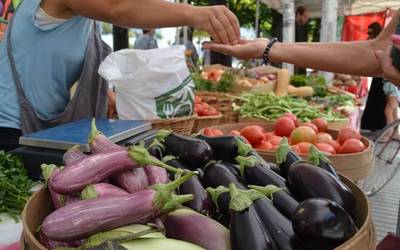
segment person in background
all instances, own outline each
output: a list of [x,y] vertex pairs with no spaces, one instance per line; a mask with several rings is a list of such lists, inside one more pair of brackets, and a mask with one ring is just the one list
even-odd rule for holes
[[142,30],[143,34],[137,38],[134,45],[134,49],[145,50],[158,48],[158,44],[156,39],[154,38],[155,32],[155,30],[154,29],[150,29],[148,30],[144,29]]
[[[191,64],[192,63],[194,67],[197,67],[199,56],[196,48],[193,42],[193,29],[189,27],[187,29],[187,40],[185,44],[187,57],[188,56],[191,60]],[[182,44],[184,43],[184,30],[182,27],[179,31],[179,42],[178,44],[176,40],[173,45]]]
[[[298,42],[307,42],[308,40],[308,35],[309,31],[308,27],[309,17],[309,11],[304,7],[299,6],[296,10],[296,14],[295,19],[296,23],[295,28],[295,41]],[[306,75],[307,73],[305,68],[296,67],[295,69],[295,73],[297,74],[301,74]]]

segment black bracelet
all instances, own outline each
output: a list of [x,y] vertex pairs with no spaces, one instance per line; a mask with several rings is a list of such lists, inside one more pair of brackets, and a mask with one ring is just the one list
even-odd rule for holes
[[277,42],[278,42],[278,39],[276,38],[272,38],[269,42],[264,52],[263,57],[263,63],[264,65],[268,65],[269,63],[269,53],[273,45]]

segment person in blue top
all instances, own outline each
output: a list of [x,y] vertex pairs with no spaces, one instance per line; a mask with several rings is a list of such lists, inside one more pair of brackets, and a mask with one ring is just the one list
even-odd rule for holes
[[[10,150],[18,146],[18,139],[20,135],[86,117],[105,117],[108,85],[97,74],[98,66],[110,51],[99,39],[93,20],[109,22],[118,26],[148,29],[187,25],[208,32],[217,43],[234,44],[240,40],[240,27],[236,16],[224,6],[196,7],[185,4],[177,4],[161,0],[120,0],[116,1],[104,0],[89,1],[73,0],[23,0],[10,22],[4,39],[0,44],[0,149]],[[79,82],[76,93],[72,99],[70,95],[70,88],[75,82]]]
[[134,49],[145,50],[154,49],[158,48],[158,45],[157,41],[154,37],[155,34],[155,30],[153,29],[149,30],[142,30],[143,34],[137,38],[134,45]]

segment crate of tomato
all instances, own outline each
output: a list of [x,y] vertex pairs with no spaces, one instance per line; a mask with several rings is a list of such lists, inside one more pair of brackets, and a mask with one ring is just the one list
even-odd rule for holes
[[245,138],[257,151],[264,159],[270,162],[276,162],[276,151],[284,137],[287,137],[291,148],[296,152],[305,160],[309,160],[309,152],[312,145],[321,151],[325,153],[338,172],[355,181],[364,179],[371,174],[373,167],[373,142],[366,138],[361,136],[358,131],[350,127],[344,127],[340,131],[328,130],[327,123],[323,118],[318,118],[309,123],[304,123],[300,124],[296,117],[292,114],[285,114],[273,124],[267,123],[248,123],[232,124],[210,127],[202,130],[203,134],[210,136],[217,136],[226,134],[239,135]]
[[222,115],[216,108],[203,101],[201,97],[197,96],[195,96],[195,110],[194,110],[197,116],[195,122],[193,130],[193,132],[197,132],[202,129],[206,127],[218,125],[221,119]]

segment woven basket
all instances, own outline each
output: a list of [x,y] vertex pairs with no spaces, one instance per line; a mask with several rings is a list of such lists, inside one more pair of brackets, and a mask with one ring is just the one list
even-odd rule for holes
[[215,126],[219,124],[222,117],[222,114],[218,114],[220,115],[212,116],[198,116],[196,117],[193,129],[193,131],[191,132],[195,133],[199,132],[201,129],[212,126]]
[[195,115],[191,115],[193,116],[179,117],[178,118],[162,119],[150,120],[153,129],[161,129],[172,130],[177,133],[186,135],[190,135],[193,129],[196,117]]
[[234,99],[227,95],[234,95],[236,94],[227,93],[213,92],[201,91],[197,91],[196,94],[197,96],[201,97],[203,101],[216,108],[223,115],[220,120],[220,124],[231,123],[237,123],[239,117],[238,113],[233,110],[233,106],[232,105],[234,101]]

